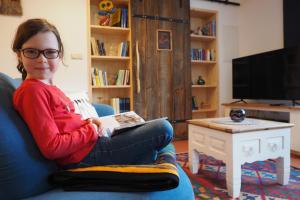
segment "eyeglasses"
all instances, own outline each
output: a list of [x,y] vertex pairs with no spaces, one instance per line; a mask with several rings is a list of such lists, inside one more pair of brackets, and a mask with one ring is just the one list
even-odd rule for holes
[[41,50],[33,48],[26,48],[21,50],[20,50],[26,58],[33,59],[35,59],[39,57],[41,53],[42,53],[45,58],[50,59],[54,59],[58,58],[60,51],[55,49],[47,49]]

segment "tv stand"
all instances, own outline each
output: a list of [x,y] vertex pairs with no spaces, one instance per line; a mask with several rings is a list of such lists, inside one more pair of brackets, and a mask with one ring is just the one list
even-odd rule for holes
[[299,106],[300,104],[299,102],[296,102],[296,100],[292,100],[292,106]]
[[236,104],[241,102],[245,104],[247,104],[247,102],[242,99],[240,99],[240,100],[229,103],[232,104]]
[[[247,116],[247,111],[248,109],[248,113],[253,113],[257,112],[258,116],[250,116],[256,118],[260,118],[263,113],[275,114],[275,119],[268,119],[271,120],[276,121],[281,121],[280,116],[285,116],[287,117],[283,119],[287,122],[291,123],[295,125],[291,130],[291,151],[293,154],[300,155],[300,107],[290,105],[290,106],[286,105],[278,106],[271,106],[270,104],[258,103],[254,103],[251,102],[244,104],[238,103],[232,103],[222,104],[224,107],[224,112],[226,117],[228,117],[231,109],[233,108],[237,108],[244,109],[246,112],[246,118]],[[297,104],[297,102],[293,101],[293,103]]]

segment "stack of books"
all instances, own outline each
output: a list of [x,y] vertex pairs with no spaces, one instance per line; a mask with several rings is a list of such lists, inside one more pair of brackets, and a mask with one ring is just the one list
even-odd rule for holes
[[115,111],[115,113],[121,113],[130,111],[130,98],[111,98],[110,100],[110,104],[113,108]]
[[99,40],[97,40],[93,37],[91,37],[91,49],[92,55],[100,56],[104,56],[106,55],[106,51],[104,46],[104,42],[102,42]]
[[216,53],[215,49],[211,49],[197,48],[192,48],[191,51],[191,59],[194,60],[211,61],[215,61],[216,59]]
[[128,85],[129,83],[129,70],[119,70],[117,75],[117,79],[116,80],[115,85]]

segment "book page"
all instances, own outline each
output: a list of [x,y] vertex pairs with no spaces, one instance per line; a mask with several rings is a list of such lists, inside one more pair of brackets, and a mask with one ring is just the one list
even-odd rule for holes
[[105,135],[112,136],[116,130],[117,131],[120,132],[120,130],[125,129],[132,127],[134,127],[145,123],[145,120],[138,115],[133,111],[129,111],[131,112],[126,112],[114,115],[107,116],[103,117],[100,117],[103,127],[104,136]]

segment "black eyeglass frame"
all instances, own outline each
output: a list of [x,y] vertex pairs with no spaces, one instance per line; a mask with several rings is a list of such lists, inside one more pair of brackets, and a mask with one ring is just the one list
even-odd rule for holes
[[[20,52],[22,52],[23,56],[30,59],[35,59],[39,57],[41,53],[42,53],[45,58],[50,59],[55,59],[59,57],[60,51],[56,49],[47,49],[41,50],[34,48],[24,48],[26,49],[21,49]],[[28,50],[33,50],[38,52],[38,53],[35,57],[31,57],[27,55],[26,55],[25,51]],[[46,54],[47,51],[51,51],[53,52],[54,50],[57,55],[54,57],[48,57],[50,56]]]

